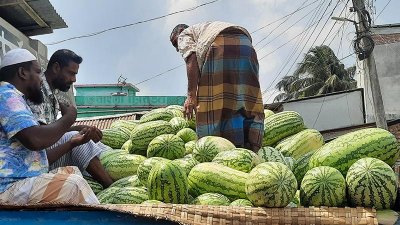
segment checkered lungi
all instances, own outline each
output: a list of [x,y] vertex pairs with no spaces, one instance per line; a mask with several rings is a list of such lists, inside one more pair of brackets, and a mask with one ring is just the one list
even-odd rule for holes
[[237,33],[222,33],[218,35],[208,51],[201,73],[198,84],[198,110],[196,116],[197,125],[196,129],[199,137],[211,135],[224,137],[232,142],[238,147],[247,147],[248,145],[259,148],[261,147],[264,129],[264,113],[263,104],[258,75],[258,71],[259,67],[256,53],[249,38],[245,34]]
[[86,204],[99,204],[99,201],[77,167],[70,166],[68,167],[62,167],[40,175],[36,177],[28,178],[15,182],[5,191],[0,194],[0,204],[6,204],[21,205],[41,203],[64,203],[79,204],[77,203]]

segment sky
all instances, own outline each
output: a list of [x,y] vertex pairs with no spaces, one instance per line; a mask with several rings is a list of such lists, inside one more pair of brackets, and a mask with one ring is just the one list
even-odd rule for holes
[[[354,19],[354,13],[349,12],[351,1],[346,5],[347,0],[221,0],[208,4],[211,0],[148,0],[144,1],[134,0],[130,1],[116,0],[88,0],[72,1],[50,0],[56,11],[67,22],[68,28],[54,30],[51,34],[31,37],[47,45],[49,58],[57,49],[69,48],[84,58],[80,66],[76,84],[105,84],[116,83],[121,75],[129,82],[138,87],[141,91],[136,95],[145,96],[185,96],[187,88],[186,70],[181,55],[175,51],[169,41],[169,36],[175,24],[184,23],[190,25],[202,22],[219,20],[236,24],[245,28],[250,32],[258,56],[260,68],[259,75],[264,102],[272,102],[273,98],[278,92],[274,87],[283,76],[291,74],[310,47],[323,44],[330,46],[346,66],[356,65],[356,59],[351,48],[351,41],[354,37],[354,24],[347,22],[339,22],[329,19],[333,16]],[[372,4],[374,24],[383,24],[400,23],[400,17],[396,9],[400,9],[400,0],[369,0]],[[182,10],[186,10],[203,4],[207,4],[193,10],[175,14],[148,22],[109,31],[92,37],[75,39],[56,44],[53,43],[70,38],[89,34],[111,28],[159,17]]]

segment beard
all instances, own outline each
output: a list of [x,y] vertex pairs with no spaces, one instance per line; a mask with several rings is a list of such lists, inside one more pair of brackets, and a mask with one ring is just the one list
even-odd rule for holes
[[34,103],[36,105],[42,104],[44,101],[43,93],[42,92],[40,88],[30,88],[29,91],[29,97],[28,99]]
[[69,84],[68,84],[64,81],[60,79],[56,79],[55,82],[55,88],[63,92],[67,92],[70,88],[72,84],[73,83]]

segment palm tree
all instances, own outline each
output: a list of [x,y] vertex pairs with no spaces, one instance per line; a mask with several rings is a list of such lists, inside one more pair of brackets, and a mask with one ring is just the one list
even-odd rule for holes
[[323,45],[311,48],[305,56],[303,61],[299,65],[292,75],[283,77],[282,80],[277,83],[276,88],[283,93],[281,93],[275,97],[274,101],[283,101],[330,93],[340,91],[348,90],[356,88],[357,85],[354,79],[355,70],[355,66],[347,68],[338,59],[330,47]]

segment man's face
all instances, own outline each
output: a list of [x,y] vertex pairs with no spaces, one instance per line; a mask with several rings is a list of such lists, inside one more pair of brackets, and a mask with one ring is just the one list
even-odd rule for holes
[[29,85],[27,89],[27,98],[33,102],[35,104],[40,104],[44,102],[43,94],[41,90],[41,76],[40,78],[41,72],[41,68],[38,62],[37,61],[33,61],[29,71],[25,71],[29,74]]
[[170,41],[175,48],[177,52],[179,51],[178,46],[178,36],[179,35],[175,34],[171,37]]
[[61,68],[61,66],[58,71],[57,76],[54,82],[54,87],[59,90],[64,92],[68,91],[73,83],[76,82],[76,75],[78,72],[79,68],[79,64],[73,62],[71,60],[67,66]]

